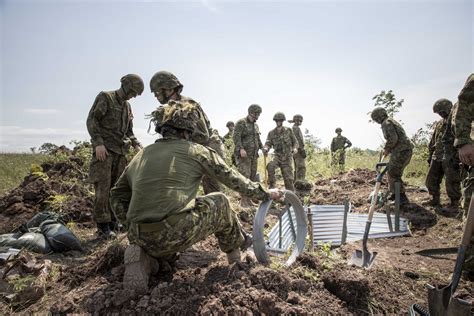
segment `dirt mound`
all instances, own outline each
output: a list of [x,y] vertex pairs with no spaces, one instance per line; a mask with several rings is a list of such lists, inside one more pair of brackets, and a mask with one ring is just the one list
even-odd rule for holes
[[74,156],[69,156],[65,161],[53,162],[46,162],[39,166],[33,166],[30,174],[26,176],[21,184],[0,199],[0,233],[7,233],[13,231],[40,211],[51,211],[59,213],[64,222],[74,221],[75,222],[86,223],[91,221],[91,211],[93,203],[91,189],[85,182],[87,175],[83,169],[84,162],[79,158]]

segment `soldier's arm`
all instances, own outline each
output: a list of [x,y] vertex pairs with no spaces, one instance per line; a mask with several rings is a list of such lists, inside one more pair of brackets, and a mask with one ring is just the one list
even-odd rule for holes
[[386,138],[386,143],[384,147],[385,152],[386,151],[391,152],[392,150],[396,145],[398,141],[398,137],[395,126],[392,123],[388,122],[384,122],[382,125],[382,129],[385,140]]
[[126,217],[131,199],[132,195],[132,191],[129,184],[127,174],[127,169],[122,173],[122,174],[117,182],[110,192],[110,204],[113,211],[120,223],[126,225]]
[[242,131],[244,127],[243,123],[242,121],[238,121],[234,127],[233,138],[232,137],[235,146],[235,150],[238,152],[242,148]]
[[89,113],[86,124],[88,132],[91,137],[91,140],[93,148],[104,144],[103,139],[103,132],[102,128],[101,123],[102,118],[106,115],[108,108],[108,103],[107,99],[103,93],[100,93],[96,98],[92,107]]
[[471,138],[471,134],[472,122],[474,118],[474,100],[471,102],[461,101],[460,99],[458,106],[453,115],[453,123],[455,139],[454,142],[454,146],[459,148],[467,144],[473,144],[473,140]]
[[228,166],[225,162],[216,152],[211,149],[205,148],[201,148],[202,152],[198,156],[205,172],[211,177],[216,179],[228,187],[244,195],[261,200],[266,200],[270,198],[269,194],[267,193],[259,183],[251,181],[232,168]]
[[434,128],[434,130],[430,139],[430,140],[428,147],[429,155],[429,159],[430,161],[435,150],[435,142],[437,135],[438,124],[436,121]]
[[129,122],[127,130],[126,135],[130,140],[133,147],[141,147],[141,143],[139,142],[134,134],[133,129],[133,116],[130,105],[128,105],[129,111]]
[[331,152],[334,152],[335,150],[335,138],[333,138],[331,142]]
[[269,149],[272,148],[273,144],[272,133],[270,132],[269,131],[266,142],[265,143],[265,147]]
[[297,151],[299,147],[299,143],[295,135],[295,134],[292,129],[289,129],[290,135],[291,140],[293,145],[292,144],[293,151]]
[[346,146],[345,148],[348,148],[352,146],[352,144],[348,138],[345,138],[345,142]]

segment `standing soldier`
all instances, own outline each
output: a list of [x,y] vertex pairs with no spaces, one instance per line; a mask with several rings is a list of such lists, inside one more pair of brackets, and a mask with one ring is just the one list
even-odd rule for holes
[[[258,150],[263,148],[263,145],[260,139],[260,133],[258,125],[256,123],[263,109],[257,104],[251,104],[248,109],[248,116],[237,121],[233,134],[233,140],[235,147],[235,154],[237,165],[240,173],[252,181],[257,181],[256,173],[257,175]],[[241,207],[249,207],[253,205],[248,197],[241,195]]]
[[429,155],[428,162],[430,165],[426,180],[426,185],[432,198],[429,204],[436,206],[440,204],[440,187],[443,177],[446,177],[445,182],[446,190],[451,202],[449,207],[457,208],[461,197],[460,186],[460,173],[459,162],[456,151],[453,145],[454,140],[451,136],[450,144],[443,143],[443,138],[445,134],[447,124],[452,108],[452,102],[446,99],[441,99],[436,101],[433,107],[433,112],[441,116],[441,120],[435,123],[433,133],[429,145]]
[[345,160],[345,150],[353,145],[352,144],[346,137],[345,137],[341,135],[342,131],[342,129],[338,127],[335,131],[338,135],[332,139],[331,146],[332,165],[335,166],[337,165],[341,170],[344,170]]
[[410,161],[413,153],[413,145],[408,138],[402,126],[397,121],[392,118],[388,117],[386,110],[380,107],[377,107],[372,111],[371,116],[372,120],[380,124],[386,141],[383,154],[385,156],[391,155],[387,167],[389,187],[391,194],[389,200],[395,200],[395,183],[400,182],[400,203],[405,204],[409,202],[406,195],[402,179],[403,171]]
[[138,75],[129,74],[121,78],[121,86],[119,90],[99,93],[94,102],[87,119],[87,128],[90,135],[93,151],[89,174],[89,181],[95,185],[95,198],[93,212],[93,218],[97,225],[99,238],[112,238],[116,235],[111,229],[115,219],[109,207],[109,191],[123,171],[126,165],[126,155],[131,144],[137,150],[142,147],[134,135],[132,121],[133,117],[130,105],[127,101],[141,94],[144,89],[143,81]]
[[226,127],[228,128],[228,132],[223,136],[222,141],[229,154],[231,155],[231,159],[232,165],[236,165],[235,157],[234,152],[233,134],[234,129],[235,125],[234,122],[230,121],[226,123]]
[[298,115],[294,115],[293,120],[288,122],[295,124],[292,127],[293,132],[297,140],[298,144],[298,152],[293,155],[295,167],[295,180],[305,180],[306,168],[305,162],[306,154],[304,145],[304,140],[303,135],[299,126],[302,124],[303,119],[302,115],[296,114]]
[[[192,104],[196,105],[200,116],[200,119],[192,136],[192,141],[214,149],[221,157],[224,157],[224,148],[217,131],[213,130],[207,116],[199,104],[190,98],[181,95],[183,88],[183,86],[175,75],[167,71],[159,71],[151,78],[150,85],[151,91],[162,105],[171,100],[177,100],[175,101],[185,100]],[[215,180],[207,176],[204,176],[202,183],[205,194],[220,191],[219,183]]]
[[[458,102],[453,111],[452,125],[455,137],[454,144],[459,151],[459,158],[464,165],[463,174],[464,172],[463,189],[463,202],[464,216],[467,217],[467,212],[469,208],[469,204],[474,190],[474,143],[472,137],[472,123],[474,119],[474,72],[468,78],[458,97]],[[469,248],[466,253],[466,257],[463,268],[467,279],[474,281],[474,236],[472,236]]]
[[263,151],[264,155],[267,155],[270,148],[274,147],[274,156],[273,160],[267,164],[269,183],[269,188],[274,188],[276,183],[275,170],[279,167],[283,176],[285,187],[288,190],[295,191],[294,186],[294,179],[292,161],[292,156],[298,152],[298,142],[291,128],[285,127],[284,128],[283,123],[286,119],[284,113],[278,112],[274,115],[273,119],[276,123],[277,127],[269,132]]

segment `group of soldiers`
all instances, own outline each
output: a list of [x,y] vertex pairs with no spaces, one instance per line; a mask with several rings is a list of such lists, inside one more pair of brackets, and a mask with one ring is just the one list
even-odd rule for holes
[[[147,291],[148,279],[153,272],[170,270],[181,251],[212,234],[216,236],[221,250],[226,253],[229,263],[240,262],[240,252],[252,244],[251,236],[244,231],[226,196],[219,187],[221,183],[241,194],[241,205],[246,206],[252,205],[252,200],[282,199],[284,191],[276,189],[275,170],[280,167],[286,190],[294,190],[295,180],[304,180],[306,175],[304,139],[300,128],[304,117],[296,114],[291,121],[293,128],[282,126],[287,117],[279,111],[273,117],[276,127],[268,133],[265,144],[261,143],[259,127],[256,123],[262,111],[259,105],[253,104],[248,108],[247,116],[232,124],[226,124],[230,131],[221,139],[198,102],[182,95],[183,85],[171,72],[159,71],[150,79],[150,90],[161,105],[149,115],[161,137],[153,144],[143,148],[133,133],[133,115],[128,100],[142,94],[144,90],[143,80],[137,75],[131,74],[122,77],[120,90],[108,92],[101,92],[96,98],[87,118],[87,127],[91,137],[93,148],[89,179],[94,185],[96,193],[93,214],[101,238],[114,238],[117,227],[124,226],[130,243],[125,252],[124,260],[125,264],[124,286],[143,292]],[[411,159],[413,147],[400,124],[388,116],[384,108],[375,108],[371,115],[372,119],[381,125],[385,140],[384,155],[390,155],[388,166],[389,188],[394,198],[394,182],[400,182],[404,169]],[[339,127],[331,144],[334,164],[343,166],[345,161],[344,151],[353,144],[342,135]],[[257,165],[259,149],[266,159],[271,148],[275,151],[272,160],[265,165],[268,172],[268,189],[264,188],[257,179]],[[474,162],[471,136],[457,136],[458,132],[467,130],[459,127],[456,115],[452,111],[454,148],[468,143],[472,151],[463,155]],[[472,121],[473,81],[471,76],[468,83],[467,111],[460,99],[457,112],[469,111]],[[225,163],[225,145],[232,151],[232,163],[237,166],[238,171]],[[126,154],[131,146],[139,151],[127,166]],[[400,190],[402,203],[408,201],[402,185]],[[196,196],[202,183],[205,196]],[[472,171],[467,182],[472,188]],[[439,158],[433,154],[431,164]]]

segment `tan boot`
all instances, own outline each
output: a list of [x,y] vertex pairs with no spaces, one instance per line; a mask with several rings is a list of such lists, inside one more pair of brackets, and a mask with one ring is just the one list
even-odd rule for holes
[[158,261],[147,254],[140,246],[131,244],[126,248],[124,256],[125,270],[123,281],[123,285],[124,289],[134,290],[138,294],[145,294],[148,290],[148,283],[150,275],[158,271]]
[[235,249],[230,252],[226,253],[227,257],[227,258],[229,265],[237,263],[241,263],[241,253],[240,249]]

